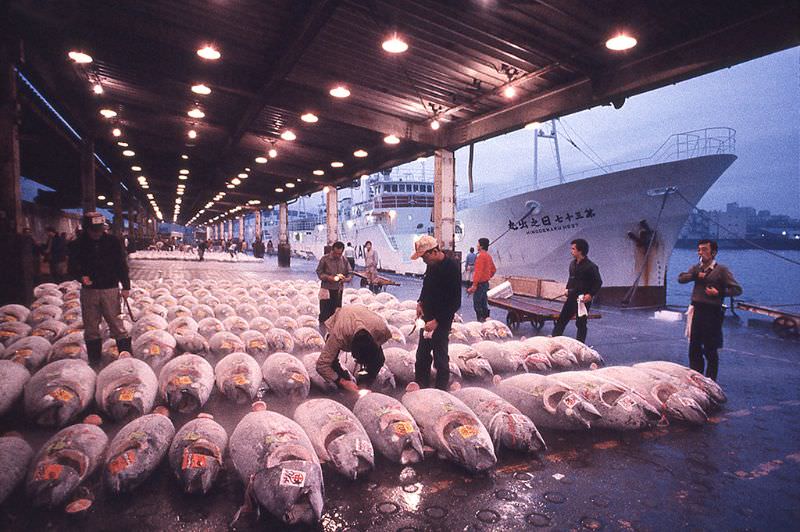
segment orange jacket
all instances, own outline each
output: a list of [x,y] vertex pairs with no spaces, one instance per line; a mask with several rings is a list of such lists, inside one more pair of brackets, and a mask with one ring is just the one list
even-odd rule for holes
[[496,268],[492,258],[487,251],[480,250],[475,263],[475,267],[473,275],[473,282],[472,286],[476,288],[479,283],[487,282],[496,274]]

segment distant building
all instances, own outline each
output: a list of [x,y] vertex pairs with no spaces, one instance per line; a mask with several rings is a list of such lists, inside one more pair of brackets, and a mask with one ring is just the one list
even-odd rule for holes
[[691,213],[679,235],[679,239],[694,241],[704,238],[711,238],[719,240],[735,240],[739,239],[758,240],[800,240],[800,220],[791,218],[787,215],[774,215],[768,210],[757,210],[751,207],[742,207],[736,202],[726,204],[726,211],[707,211],[699,210]]

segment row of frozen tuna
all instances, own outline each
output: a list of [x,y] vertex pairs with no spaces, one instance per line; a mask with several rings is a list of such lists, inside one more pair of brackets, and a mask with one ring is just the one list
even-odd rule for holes
[[546,447],[537,427],[568,429],[595,426],[620,429],[637,429],[653,425],[658,419],[669,418],[698,423],[703,413],[726,399],[717,384],[684,367],[666,362],[651,362],[631,367],[611,367],[592,372],[580,372],[546,376],[525,373],[496,383],[495,390],[455,387],[452,393],[410,385],[401,400],[374,392],[360,397],[351,411],[332,399],[311,399],[298,405],[292,419],[261,407],[244,416],[230,437],[210,416],[200,415],[177,432],[163,411],[137,418],[123,427],[109,445],[105,433],[94,424],[83,423],[67,427],[49,439],[28,466],[33,451],[20,438],[0,438],[0,470],[9,472],[0,481],[0,503],[27,472],[26,488],[34,504],[56,506],[68,501],[79,484],[101,466],[104,483],[113,493],[130,492],[143,482],[167,454],[173,471],[186,492],[203,494],[211,488],[223,462],[228,445],[232,463],[258,504],[288,523],[318,521],[323,511],[324,485],[320,462],[327,462],[335,472],[353,480],[373,469],[376,450],[390,460],[405,465],[425,459],[425,444],[439,456],[474,472],[485,471],[496,464],[496,453],[505,448],[523,452],[538,452]]
[[[175,250],[169,251],[140,250],[130,257],[137,260],[160,260],[183,261],[198,261],[199,257],[197,253],[188,251],[184,252]],[[213,262],[250,262],[259,263],[264,260],[241,253],[237,254],[232,257],[229,252],[210,251],[206,250],[204,254],[204,261]]]

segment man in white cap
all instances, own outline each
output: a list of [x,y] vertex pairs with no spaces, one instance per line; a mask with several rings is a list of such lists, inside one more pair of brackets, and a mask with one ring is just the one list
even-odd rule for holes
[[421,257],[427,267],[417,307],[417,319],[422,319],[425,323],[420,335],[415,364],[415,380],[422,387],[430,386],[431,361],[437,372],[435,385],[437,389],[446,390],[449,383],[449,366],[448,343],[450,330],[455,313],[461,306],[461,277],[460,264],[442,251],[436,239],[425,234],[415,242],[415,252],[411,257],[412,261]]
[[120,240],[105,232],[105,218],[97,212],[86,212],[82,220],[83,233],[75,242],[69,261],[69,271],[72,277],[81,283],[80,301],[84,326],[84,337],[90,363],[99,364],[101,357],[102,340],[99,329],[101,318],[105,319],[120,352],[125,351],[131,352],[131,339],[123,324],[120,314],[120,296],[128,298],[130,291],[130,282],[126,253]]

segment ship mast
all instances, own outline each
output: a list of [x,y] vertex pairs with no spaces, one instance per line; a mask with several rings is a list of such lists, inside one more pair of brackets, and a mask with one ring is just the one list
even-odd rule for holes
[[554,143],[556,161],[559,179],[559,183],[564,183],[564,179],[561,162],[555,120],[554,119],[550,121],[551,130],[549,134],[542,130],[542,126],[540,125],[534,129],[534,189],[538,189],[539,185],[538,170],[538,152],[539,138],[551,139]]

